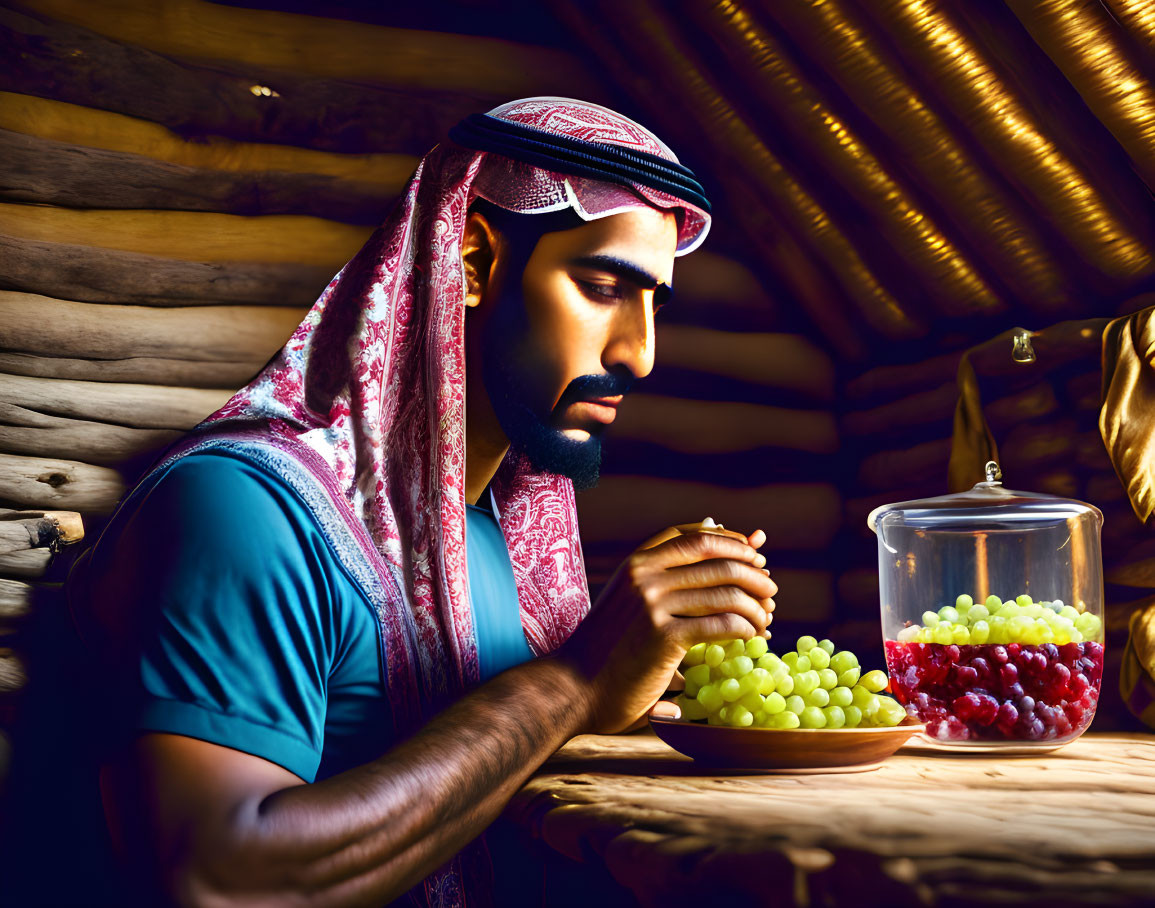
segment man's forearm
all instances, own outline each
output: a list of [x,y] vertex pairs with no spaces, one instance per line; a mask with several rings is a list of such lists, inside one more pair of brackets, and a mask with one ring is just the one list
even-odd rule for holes
[[312,785],[296,786],[238,807],[221,836],[209,844],[180,887],[192,900],[239,904],[268,902],[345,905],[380,904],[400,894],[449,859],[495,818],[513,793],[546,758],[588,723],[587,695],[574,671],[556,659],[545,657],[510,670],[448,708],[414,736],[378,760]]

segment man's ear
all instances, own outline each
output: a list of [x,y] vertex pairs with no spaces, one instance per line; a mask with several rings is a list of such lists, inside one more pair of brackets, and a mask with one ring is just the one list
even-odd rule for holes
[[462,242],[462,259],[465,276],[465,306],[472,308],[477,307],[485,297],[493,282],[496,271],[496,264],[501,241],[500,237],[489,223],[482,213],[475,211],[468,215]]

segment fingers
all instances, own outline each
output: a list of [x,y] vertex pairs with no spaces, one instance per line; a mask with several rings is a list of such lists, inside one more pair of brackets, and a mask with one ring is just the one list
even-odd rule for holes
[[747,640],[759,634],[759,630],[742,616],[733,612],[720,612],[696,617],[679,618],[673,622],[670,631],[676,642],[686,648],[699,642],[715,642],[724,640],[741,639]]
[[750,564],[757,568],[765,567],[765,557],[746,544],[743,537],[738,538],[713,532],[696,532],[672,537],[648,550],[646,555],[649,565],[656,569],[661,569],[690,564],[709,559],[727,558]]
[[679,565],[666,569],[654,581],[662,590],[693,589],[729,585],[738,586],[755,599],[767,599],[776,595],[778,588],[776,584],[763,569],[756,568],[751,564],[731,559],[711,559],[687,565]]
[[658,700],[653,706],[618,733],[625,734],[640,730],[647,725],[649,716],[654,716],[664,718],[681,718],[681,709],[675,702],[667,700]]
[[767,537],[764,531],[758,528],[755,532],[748,537],[750,546],[756,549],[760,548],[767,542]]
[[664,596],[662,602],[663,610],[673,618],[697,617],[727,612],[740,616],[760,635],[770,623],[770,617],[760,601],[736,586],[720,586],[697,589],[672,591]]
[[773,622],[773,615],[776,605],[773,599],[769,599],[761,600],[761,604],[767,615],[767,626],[762,634],[766,639],[770,639],[772,635],[769,629],[769,625]]

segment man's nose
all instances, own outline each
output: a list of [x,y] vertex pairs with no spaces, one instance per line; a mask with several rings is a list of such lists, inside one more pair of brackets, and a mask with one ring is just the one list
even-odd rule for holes
[[640,301],[633,305],[621,307],[614,321],[611,335],[603,356],[603,366],[608,370],[618,367],[626,367],[636,379],[644,378],[653,371],[655,352],[654,319],[653,303],[654,295],[652,290],[645,290]]

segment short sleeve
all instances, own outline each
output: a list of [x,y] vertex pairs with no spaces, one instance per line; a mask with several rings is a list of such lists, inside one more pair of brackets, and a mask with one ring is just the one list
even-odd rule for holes
[[130,731],[160,731],[190,736],[263,757],[312,782],[320,762],[324,740],[328,675],[336,643],[333,590],[319,565],[326,563],[323,540],[302,504],[276,479],[245,460],[223,455],[197,454],[178,461],[137,501],[131,513],[120,513],[95,548],[88,571],[88,604],[120,665],[119,700]]

